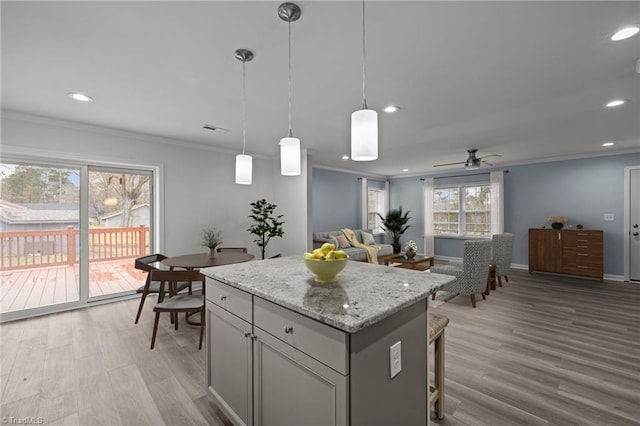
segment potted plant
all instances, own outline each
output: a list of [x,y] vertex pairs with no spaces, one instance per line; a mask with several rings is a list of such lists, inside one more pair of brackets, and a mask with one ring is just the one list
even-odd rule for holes
[[254,241],[261,249],[262,259],[265,259],[266,248],[269,242],[272,237],[282,237],[284,233],[282,226],[284,222],[279,220],[283,215],[274,216],[274,212],[277,206],[262,199],[250,204],[252,208],[250,218],[254,220],[255,224],[248,229],[249,232],[257,237]]
[[222,243],[222,232],[214,228],[204,228],[201,233],[202,237],[201,245],[209,248],[209,254],[212,258],[215,254],[216,247]]
[[410,218],[408,215],[410,211],[403,213],[401,205],[400,209],[391,209],[385,217],[379,214],[378,215],[382,220],[382,226],[385,231],[392,232],[393,249],[394,253],[401,253],[400,237],[411,225],[406,225]]

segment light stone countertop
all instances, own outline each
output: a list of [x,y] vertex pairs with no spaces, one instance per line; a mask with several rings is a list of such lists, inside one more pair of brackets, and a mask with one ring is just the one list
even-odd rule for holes
[[353,261],[349,261],[346,267],[338,276],[338,282],[330,284],[319,284],[314,282],[314,274],[307,269],[302,256],[292,256],[200,269],[203,274],[224,283],[349,333],[354,333],[383,319],[415,303],[425,299],[433,292],[454,280],[451,276],[421,271],[417,271]]

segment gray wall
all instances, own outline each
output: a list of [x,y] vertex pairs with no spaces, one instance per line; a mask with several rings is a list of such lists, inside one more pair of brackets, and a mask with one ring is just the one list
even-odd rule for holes
[[360,188],[361,182],[356,174],[318,168],[313,168],[312,181],[312,201],[313,223],[313,232],[319,232],[339,230],[343,228],[359,229],[361,225],[360,220]]
[[[640,164],[640,153],[626,154],[508,167],[509,173],[505,175],[505,231],[515,233],[513,264],[528,265],[528,229],[533,227],[549,226],[545,219],[552,214],[568,216],[568,224],[575,226],[579,223],[590,229],[600,229],[604,231],[604,274],[623,276],[624,272],[624,167]],[[411,227],[403,237],[403,243],[412,238],[422,249],[422,184],[418,177],[391,179],[391,207],[402,206],[412,211]],[[435,238],[435,254],[439,256],[462,257],[463,239]],[[612,213],[616,216],[613,222],[603,222],[603,213]]]

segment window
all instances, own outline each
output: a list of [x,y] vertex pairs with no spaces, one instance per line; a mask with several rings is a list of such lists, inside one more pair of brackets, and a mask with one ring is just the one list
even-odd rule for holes
[[384,231],[381,226],[382,225],[382,221],[378,214],[378,213],[384,216],[385,212],[385,190],[377,188],[368,188],[367,193],[367,228],[372,230],[375,233],[383,233]]
[[467,237],[472,236],[491,236],[491,196],[490,185],[460,185],[434,188],[433,195],[433,226],[434,235],[443,235]]

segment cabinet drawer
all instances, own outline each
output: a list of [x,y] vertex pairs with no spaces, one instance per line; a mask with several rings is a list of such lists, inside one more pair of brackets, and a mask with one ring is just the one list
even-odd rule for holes
[[206,279],[206,298],[213,303],[241,318],[249,322],[252,322],[252,295],[248,293],[217,281],[208,277]]
[[563,273],[568,274],[586,276],[602,278],[602,267],[599,265],[581,264],[583,265],[563,265]]
[[593,247],[597,246],[602,245],[603,239],[603,235],[602,231],[566,231],[561,234],[564,239],[564,246],[574,246],[585,245]]
[[579,263],[602,263],[602,254],[601,250],[582,250],[565,249],[563,252],[563,264],[574,262]]
[[341,331],[257,297],[254,300],[254,326],[258,327],[295,348],[305,353],[342,374],[348,374],[348,356],[347,333]]

